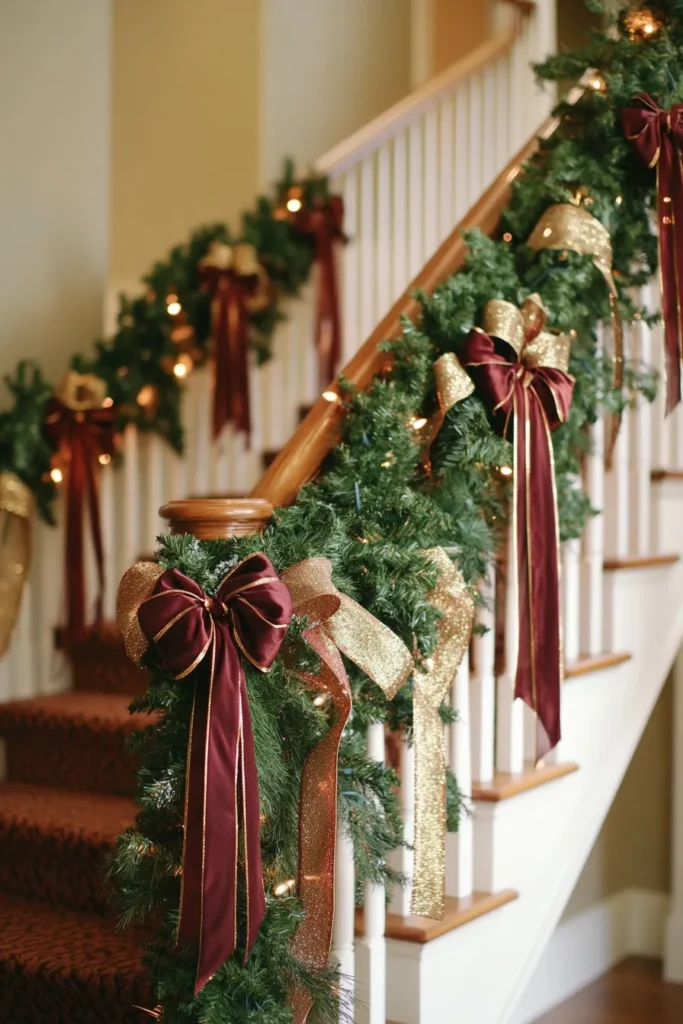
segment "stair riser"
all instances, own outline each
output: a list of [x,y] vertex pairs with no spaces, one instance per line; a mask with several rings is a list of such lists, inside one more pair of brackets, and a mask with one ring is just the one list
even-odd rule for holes
[[122,649],[101,646],[97,648],[84,648],[74,653],[72,660],[72,681],[74,690],[87,691],[96,690],[100,692],[136,695],[143,693],[148,684],[149,678],[148,673],[135,666],[126,656]]
[[106,863],[114,844],[100,846],[76,839],[67,840],[54,835],[46,835],[33,828],[22,828],[18,825],[0,826],[0,890],[15,895],[39,900],[54,905],[68,906],[72,910],[94,913],[100,916],[112,916],[116,911],[109,902],[105,882]]
[[[5,1024],[108,1024],[140,1024],[142,1013],[134,1005],[151,1006],[149,994],[141,982],[136,989],[123,972],[115,979],[107,979],[108,984],[103,984],[99,978],[88,984],[78,977],[58,977],[38,965],[31,972],[18,969],[11,963],[0,963],[0,1020]],[[87,958],[87,950],[80,955]]]
[[128,796],[133,795],[135,766],[124,750],[125,734],[121,731],[96,731],[82,725],[72,728],[64,728],[59,725],[35,725],[2,730],[6,742],[6,775],[8,780],[48,786],[63,789],[90,791],[105,794]]

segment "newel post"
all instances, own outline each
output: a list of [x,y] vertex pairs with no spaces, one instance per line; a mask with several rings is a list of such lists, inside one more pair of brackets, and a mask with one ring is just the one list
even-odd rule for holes
[[170,534],[191,534],[201,540],[212,540],[250,535],[264,531],[273,513],[273,506],[267,500],[259,498],[234,499],[230,498],[196,498],[171,501],[159,508],[159,514],[168,524]]

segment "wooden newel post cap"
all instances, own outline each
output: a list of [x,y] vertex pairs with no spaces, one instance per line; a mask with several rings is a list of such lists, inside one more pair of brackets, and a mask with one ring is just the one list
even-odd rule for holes
[[159,515],[168,522],[171,534],[191,534],[202,540],[210,540],[242,536],[263,532],[273,513],[273,507],[269,501],[257,498],[248,498],[240,499],[207,497],[172,501],[159,508]]

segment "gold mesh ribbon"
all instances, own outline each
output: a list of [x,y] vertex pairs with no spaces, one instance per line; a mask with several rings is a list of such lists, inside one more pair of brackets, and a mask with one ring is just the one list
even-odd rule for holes
[[526,298],[521,309],[506,300],[494,299],[489,301],[484,308],[481,328],[485,334],[506,341],[515,351],[519,359],[529,368],[546,367],[568,372],[571,347],[571,340],[568,335],[545,330],[547,315],[540,296],[536,292]]
[[[590,255],[595,265],[603,276],[608,287],[613,333],[613,388],[622,389],[624,378],[624,345],[623,326],[618,305],[618,293],[613,274],[613,253],[610,235],[605,226],[583,206],[567,203],[551,206],[545,211],[528,240],[529,247],[537,251],[545,249],[570,250],[582,255]],[[609,469],[621,421],[621,415],[614,415],[608,433],[606,452],[606,461]]]
[[34,501],[31,491],[11,472],[0,473],[0,656],[4,655],[8,648],[19,612],[22,594],[29,570],[31,554],[32,517]]
[[446,756],[443,724],[439,712],[469,643],[473,621],[473,603],[462,576],[441,547],[425,552],[439,569],[439,580],[427,599],[443,614],[438,625],[438,638],[435,651],[423,670],[416,671],[414,677],[415,819],[415,848],[413,888],[411,902],[411,913],[438,919],[443,918],[444,906],[446,812]]
[[[330,729],[307,757],[303,770],[300,801],[298,891],[306,916],[293,936],[292,951],[297,958],[313,969],[323,969],[329,956],[334,912],[334,873],[337,824],[337,768],[340,739],[351,710],[351,693],[341,654],[346,655],[379,685],[389,700],[395,695],[413,670],[413,660],[406,646],[391,630],[333,585],[331,562],[324,558],[312,558],[291,566],[281,576],[293,596],[295,613],[308,618],[310,624],[302,635],[322,661],[317,674],[299,673],[300,677],[315,691],[328,697],[333,711]],[[295,1024],[304,1024],[311,1007],[311,997],[303,988],[294,988],[289,995]]]
[[449,410],[474,392],[474,384],[454,353],[449,352],[442,355],[434,364],[434,371],[438,402],[438,407],[428,420],[422,432],[423,451],[422,464],[429,473],[431,465],[430,454],[431,445],[438,434]]
[[151,597],[157,581],[165,570],[157,563],[140,561],[136,563],[125,572],[119,585],[116,606],[116,621],[123,636],[126,653],[130,660],[139,666],[148,646],[148,641],[143,633],[138,620],[138,609],[143,602]]

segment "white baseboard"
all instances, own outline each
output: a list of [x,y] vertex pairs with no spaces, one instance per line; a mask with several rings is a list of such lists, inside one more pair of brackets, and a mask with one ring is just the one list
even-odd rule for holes
[[513,1019],[513,1024],[529,1024],[598,978],[627,956],[634,955],[659,957],[663,955],[665,929],[670,901],[668,894],[633,888],[624,890],[559,925],[552,938],[524,994]]

